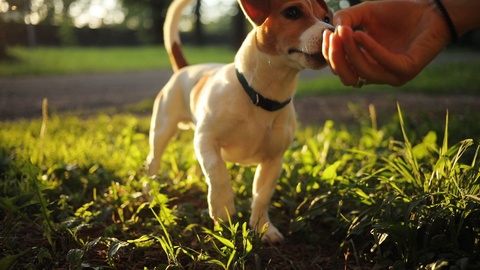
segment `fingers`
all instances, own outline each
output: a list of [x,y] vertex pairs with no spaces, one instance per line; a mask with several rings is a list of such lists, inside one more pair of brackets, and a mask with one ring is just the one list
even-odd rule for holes
[[330,65],[329,57],[328,56],[329,52],[330,44],[329,40],[332,33],[331,31],[327,29],[323,33],[322,50],[322,54],[325,60],[327,61],[328,65]]
[[340,10],[334,13],[333,26],[341,25],[355,27],[363,24],[371,15],[371,3],[367,2],[365,2],[349,7],[350,8]]
[[369,78],[372,82],[389,84],[393,86],[401,86],[414,77],[421,69],[416,64],[414,58],[407,53],[394,53],[378,43],[371,37],[365,33],[361,32],[355,32],[354,37],[355,42],[361,46],[364,53],[368,55],[375,63],[368,68],[368,69],[357,62],[354,63],[355,68],[364,70],[364,76]]
[[[349,28],[343,28],[340,32],[340,37],[348,36],[348,39],[344,38],[343,40],[348,42],[344,43],[346,53],[353,69],[358,75],[358,77],[366,79],[367,83],[398,85],[402,84],[407,80],[402,80],[403,75],[402,68],[398,65],[402,65],[401,56],[390,52],[366,34],[360,31],[354,32]],[[347,35],[343,33],[350,33]]]
[[346,56],[346,54],[342,38],[338,33],[338,29],[333,33],[329,33],[325,34],[327,39],[323,41],[327,43],[324,44],[323,53],[325,58],[329,64],[333,72],[338,75],[343,84],[351,86],[355,85],[358,77],[352,68],[348,59]]
[[353,35],[354,33],[352,29],[349,27],[338,26],[338,34],[343,44],[344,54],[348,60],[349,65],[348,69],[344,68],[341,69],[342,75],[339,74],[339,76],[344,76],[342,82],[347,85],[355,86],[360,77],[365,79],[370,78],[369,73],[370,66],[369,62],[354,39]]
[[375,3],[369,2],[364,3],[339,11],[335,13],[333,23],[337,27],[335,32],[325,31],[322,50],[322,54],[329,64],[333,72],[337,75],[344,85],[351,86],[355,86],[361,79],[360,78],[366,79],[366,83],[372,83],[398,85],[402,85],[406,80],[404,78],[409,66],[406,62],[411,61],[407,56],[397,55],[389,51],[365,33],[361,31],[353,31],[352,28],[361,25],[368,25],[372,24],[370,16],[375,9]]
[[362,32],[354,32],[350,27],[338,26],[336,32],[325,31],[324,36],[324,43],[322,49],[322,53],[329,64],[332,70],[339,78],[344,85],[349,86],[356,86],[360,82],[370,84],[374,83],[379,84],[401,85],[408,81],[408,77],[405,72],[405,68],[400,66],[405,66],[405,56],[397,55],[387,50],[366,34]]
[[388,50],[383,46],[378,43],[371,37],[363,32],[359,31],[354,34],[354,38],[355,42],[361,46],[365,52],[367,52],[372,58],[375,61],[380,65],[393,72],[400,73],[405,73],[404,67],[398,64],[399,59],[399,55],[393,53]]
[[362,66],[364,69],[367,64],[367,60],[356,44],[353,35],[353,31],[348,27],[339,26],[335,32],[325,31],[322,52],[325,58],[329,64],[333,72],[337,75],[344,85],[351,86],[356,86],[360,77],[364,78],[361,73],[359,76],[356,67],[352,65],[352,60],[354,60],[357,66]]
[[[336,12],[333,21],[336,28],[336,32],[325,31],[322,53],[334,73],[338,75],[343,84],[350,86],[354,86],[365,79],[367,83],[384,84],[399,86],[414,78],[444,47],[443,43],[438,46],[438,33],[436,25],[437,20],[431,16],[424,16],[424,10],[429,10],[429,6],[425,3],[418,3],[414,1],[367,1],[361,4]],[[416,20],[401,24],[397,22],[403,22],[399,16],[404,12],[398,12],[399,7],[410,14],[414,13],[414,18],[422,18],[421,24]],[[366,32],[351,30],[360,25]],[[414,29],[409,32],[403,29]]]

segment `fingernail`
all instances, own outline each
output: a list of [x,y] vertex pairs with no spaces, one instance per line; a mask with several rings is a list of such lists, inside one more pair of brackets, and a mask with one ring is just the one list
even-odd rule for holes
[[337,25],[336,28],[335,33],[337,36],[340,35],[340,34],[342,27],[341,25]]
[[349,27],[344,26],[340,25],[338,28],[339,34],[341,36],[343,36],[348,33]]

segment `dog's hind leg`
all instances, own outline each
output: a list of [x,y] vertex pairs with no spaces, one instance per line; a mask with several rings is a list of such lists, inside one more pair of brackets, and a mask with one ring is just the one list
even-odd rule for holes
[[161,125],[150,131],[149,142],[150,146],[150,150],[149,154],[147,158],[147,164],[146,164],[149,176],[153,176],[157,174],[160,167],[161,159],[163,153],[170,139],[174,136],[177,131],[176,124],[172,124],[167,121],[160,121],[156,123]]
[[154,105],[154,111],[152,115],[149,138],[150,151],[149,152],[146,163],[148,175],[153,176],[157,174],[160,166],[161,160],[162,155],[170,139],[174,136],[177,131],[177,123],[172,121],[172,119],[169,119],[163,115],[159,115],[162,111],[160,107],[162,102],[161,98],[156,98]]
[[153,110],[150,128],[149,140],[150,150],[146,162],[147,172],[149,176],[153,176],[157,174],[160,167],[161,159],[163,153],[170,139],[175,135],[178,130],[178,124],[183,121],[190,121],[189,117],[190,113],[185,101],[183,100],[182,91],[177,91],[175,82],[174,82],[164,87],[155,100]]
[[268,211],[268,207],[278,179],[282,170],[282,158],[277,159],[262,163],[257,168],[255,174],[252,194],[253,198],[252,203],[252,213],[250,219],[250,226],[258,231],[262,230],[263,226],[267,226],[266,230],[262,238],[262,242],[275,243],[283,242],[283,236],[278,230],[270,221]]

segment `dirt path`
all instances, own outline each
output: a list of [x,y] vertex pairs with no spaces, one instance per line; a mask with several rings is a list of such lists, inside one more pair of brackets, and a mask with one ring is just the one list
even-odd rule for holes
[[[124,105],[131,104],[154,98],[171,75],[170,71],[155,70],[151,71],[105,74],[55,76],[8,78],[0,78],[0,120],[14,120],[24,118],[41,117],[41,106],[43,98],[48,98],[49,108],[56,111],[74,111],[80,109],[86,111],[95,111],[113,107],[121,109]],[[351,94],[305,97],[295,98],[295,104],[300,121],[306,124],[314,123],[321,124],[328,119],[339,121],[352,121],[354,116],[349,108],[350,103],[358,104],[367,113],[368,104],[374,104],[380,117],[387,114],[395,113],[397,100],[406,113],[414,114],[419,112],[444,115],[447,109],[452,113],[461,113],[476,111],[480,112],[480,96],[459,95],[453,96],[430,96],[408,93],[390,93],[375,94],[354,90]],[[302,74],[303,79],[314,76],[331,76],[326,68],[323,72],[309,71]],[[479,53],[473,55],[467,54],[456,55],[454,61],[467,61],[471,59],[480,59]],[[446,57],[439,57],[436,61],[440,63],[453,60]]]
[[142,101],[146,99],[155,97],[163,84],[167,81],[171,74],[170,72],[155,70],[157,71],[136,72],[109,74],[53,76],[11,78],[6,79],[0,78],[0,120],[11,120],[23,118],[41,117],[41,107],[43,98],[48,98],[49,108],[59,111],[72,111],[80,109],[91,110],[98,110],[110,107],[117,107]]

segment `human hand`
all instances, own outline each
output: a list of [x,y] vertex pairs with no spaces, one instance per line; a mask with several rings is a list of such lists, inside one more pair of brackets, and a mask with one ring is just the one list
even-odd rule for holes
[[[438,55],[449,42],[449,30],[441,15],[433,4],[427,1],[393,0],[389,1],[367,2],[334,13],[334,24],[336,28],[336,32],[324,31],[322,52],[333,71],[345,85],[361,87],[365,82],[369,84],[389,84],[395,86],[400,86],[412,79],[433,59]],[[364,31],[352,31],[356,27],[362,27]]]

